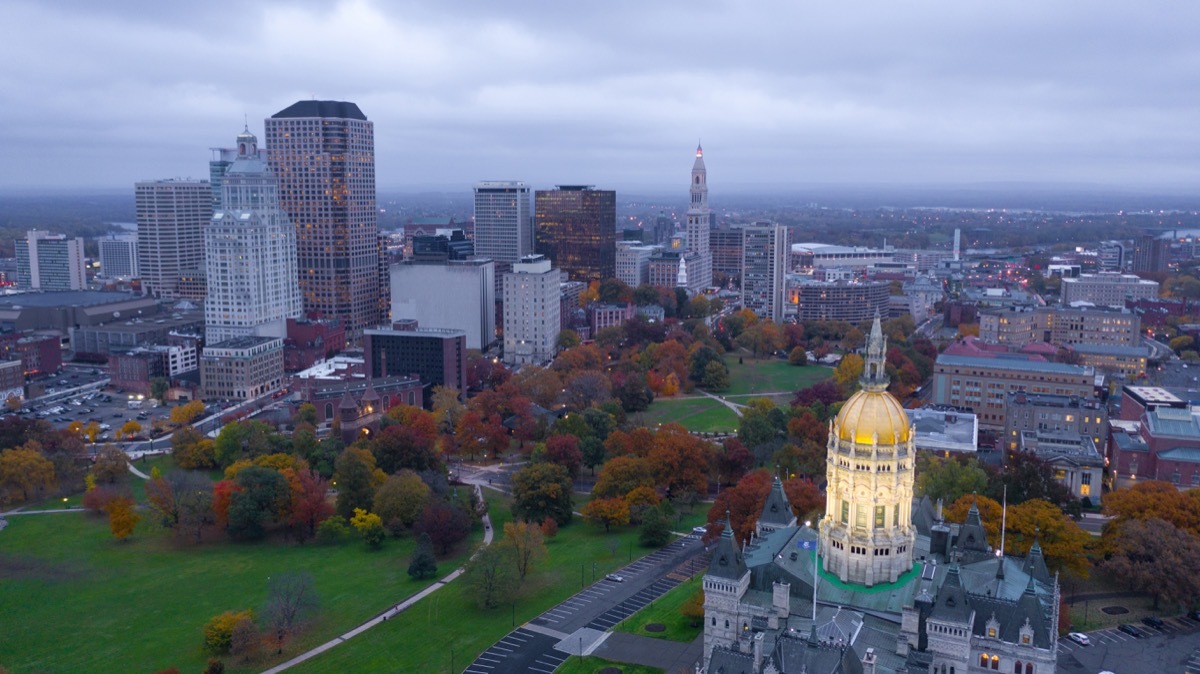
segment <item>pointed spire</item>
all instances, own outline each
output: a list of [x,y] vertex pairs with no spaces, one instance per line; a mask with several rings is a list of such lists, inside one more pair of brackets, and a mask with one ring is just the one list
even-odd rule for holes
[[696,152],[696,156],[698,157],[702,157],[703,153],[702,146],[699,140],[698,139],[698,144]]
[[875,314],[867,346],[867,353],[860,382],[864,390],[873,391],[885,391],[889,382],[886,372],[886,339],[883,335],[878,310]]

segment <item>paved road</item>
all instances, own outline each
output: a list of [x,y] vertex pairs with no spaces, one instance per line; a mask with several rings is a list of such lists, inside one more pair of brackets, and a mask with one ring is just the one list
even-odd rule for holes
[[[686,565],[683,573],[676,569],[704,550],[698,536],[690,535],[677,540],[616,572],[625,580],[619,582],[602,579],[511,632],[484,652],[464,670],[464,674],[549,674],[577,650],[586,656],[597,643],[597,636],[688,578]],[[565,640],[567,652],[554,647]],[[704,570],[698,563],[693,571],[698,572]],[[578,649],[573,648],[576,639],[580,639]]]
[[1090,674],[1108,670],[1119,674],[1132,673],[1177,674],[1200,672],[1200,623],[1185,617],[1166,618],[1163,629],[1157,630],[1141,623],[1135,625],[1148,637],[1136,638],[1113,628],[1086,633],[1092,645],[1082,646],[1064,637],[1060,639],[1057,671],[1061,674]]

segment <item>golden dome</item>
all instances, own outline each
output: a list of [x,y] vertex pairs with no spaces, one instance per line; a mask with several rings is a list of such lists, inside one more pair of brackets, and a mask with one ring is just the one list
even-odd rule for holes
[[910,432],[910,422],[901,404],[890,394],[884,391],[859,390],[842,407],[834,424],[840,440],[855,442],[868,445],[872,444],[877,433],[879,445],[899,445],[908,441]]

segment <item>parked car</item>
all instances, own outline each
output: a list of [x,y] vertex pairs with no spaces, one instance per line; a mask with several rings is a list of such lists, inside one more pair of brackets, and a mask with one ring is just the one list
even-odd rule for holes
[[1118,630],[1136,638],[1141,638],[1145,635],[1138,628],[1131,624],[1122,624],[1118,626]]
[[606,575],[606,579],[615,582],[624,582],[624,577],[618,574],[612,573]]
[[1087,635],[1077,632],[1073,632],[1068,634],[1068,638],[1073,641],[1081,645],[1086,646],[1090,645],[1090,641]]
[[1142,619],[1142,622],[1145,624],[1160,630],[1164,627],[1164,622],[1161,618],[1154,616],[1147,616]]
[[697,526],[692,529],[692,533],[703,536],[707,534],[707,527],[703,526]]

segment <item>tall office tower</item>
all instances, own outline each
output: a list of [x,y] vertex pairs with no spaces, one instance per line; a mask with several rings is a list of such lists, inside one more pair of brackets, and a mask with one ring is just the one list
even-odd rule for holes
[[768,318],[777,323],[782,321],[783,315],[786,272],[788,256],[787,233],[784,226],[769,222],[756,222],[745,227],[743,231],[742,307],[752,310],[761,318]]
[[99,254],[100,268],[100,275],[109,279],[129,279],[138,278],[137,235],[113,235],[97,241]]
[[497,280],[502,280],[503,274],[512,270],[512,264],[533,253],[534,247],[529,189],[524,182],[510,181],[484,181],[476,184],[474,191],[474,240],[475,254],[480,257],[492,259],[495,263]]
[[615,277],[616,236],[616,192],[611,190],[596,190],[591,186],[561,185],[552,190],[539,190],[535,192],[535,249],[538,254],[545,255],[552,264],[574,281],[593,282]]
[[143,293],[166,299],[190,298],[203,300],[204,294],[192,295],[181,291],[179,281],[185,272],[204,268],[204,242],[203,229],[213,215],[213,201],[210,183],[206,181],[176,179],[139,182],[135,184],[136,215],[138,240],[138,265],[141,276]]
[[686,216],[687,244],[687,251],[690,255],[688,262],[688,273],[692,281],[690,285],[706,289],[712,285],[712,257],[709,245],[712,218],[708,203],[707,177],[702,148],[698,145],[691,174],[690,189],[690,201]]
[[532,255],[514,265],[513,271],[505,275],[503,311],[504,337],[504,360],[507,365],[548,362],[554,357],[556,340],[561,328],[561,283],[564,279],[561,271],[553,268],[550,260],[541,255]]
[[[226,148],[219,148],[215,147],[210,149],[212,156],[209,163],[209,179],[213,196],[213,207],[214,213],[221,208],[222,183],[224,175],[238,157],[240,151],[240,147]],[[263,161],[268,161],[267,148],[258,148],[258,154]]]
[[381,277],[387,267],[381,264],[376,204],[373,125],[353,102],[307,100],[296,103],[265,120],[269,163],[279,182],[280,204],[296,228],[299,283],[304,311],[342,320],[349,341],[358,342],[366,328],[382,324],[385,320],[387,279]]
[[1131,272],[1136,273],[1161,273],[1168,271],[1170,245],[1170,241],[1157,233],[1148,231],[1135,239],[1132,259]]
[[265,158],[258,151],[257,138],[247,130],[237,136],[237,156],[222,176],[220,204],[205,232],[205,248],[207,297],[205,303],[206,340],[210,345],[239,337],[287,337],[287,320],[302,315],[297,276],[295,228],[280,205],[278,183]]
[[19,288],[39,290],[80,290],[85,288],[87,283],[84,256],[84,244],[82,238],[69,239],[62,235],[53,235],[43,230],[29,230],[25,239],[16,241],[15,252],[17,263],[17,284]]

